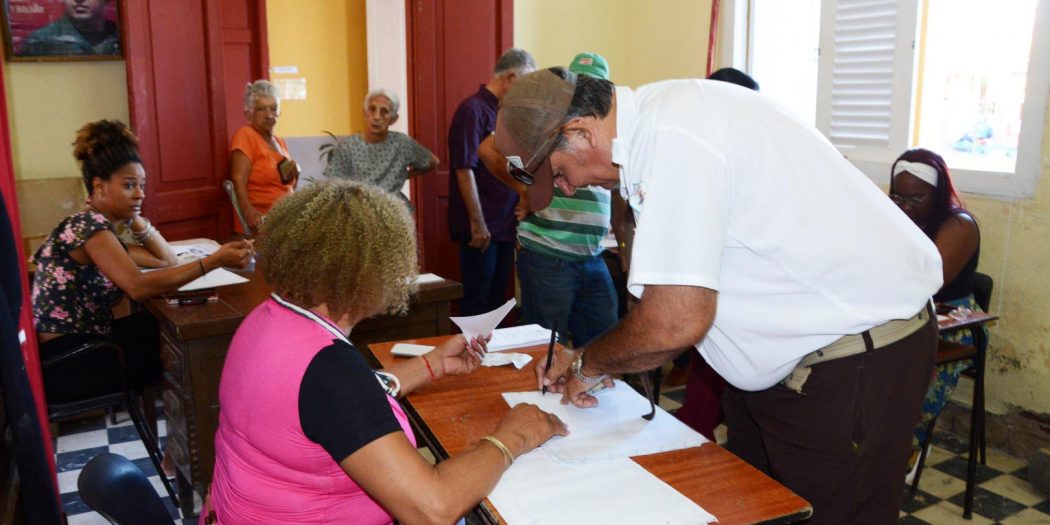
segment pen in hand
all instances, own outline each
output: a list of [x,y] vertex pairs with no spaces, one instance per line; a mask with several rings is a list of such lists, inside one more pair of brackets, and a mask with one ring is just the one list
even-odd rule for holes
[[[545,373],[549,370],[552,364],[555,343],[557,338],[557,331],[558,325],[557,320],[555,320],[552,327],[551,334],[546,361]],[[544,384],[541,390],[541,395],[545,395],[547,390],[546,384]]]

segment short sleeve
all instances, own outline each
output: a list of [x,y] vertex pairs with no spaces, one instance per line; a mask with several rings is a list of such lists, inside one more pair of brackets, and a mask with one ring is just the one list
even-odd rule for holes
[[464,169],[470,169],[478,164],[477,150],[485,131],[480,129],[481,125],[482,113],[478,107],[468,102],[460,105],[455,114],[449,132],[449,165],[451,170]]
[[421,144],[412,138],[406,135],[403,142],[409,164],[416,169],[424,169],[430,166],[431,156],[431,151]]
[[718,290],[722,256],[727,241],[729,190],[725,157],[704,140],[677,129],[661,128],[633,137],[630,156],[630,167],[633,179],[643,181],[637,190],[643,195],[632,252],[632,261],[628,287],[632,294],[640,297],[645,285],[674,285],[695,286]]
[[393,413],[386,395],[372,371],[357,350],[344,343],[339,342],[321,350],[310,362],[301,382],[298,402],[300,422],[306,437],[322,446],[336,462],[340,462],[364,446],[385,435],[403,430]]
[[324,177],[329,178],[339,177],[348,178],[352,176],[352,152],[348,142],[342,141],[338,141],[333,148],[323,175]]
[[56,235],[55,242],[61,251],[68,252],[81,246],[96,233],[100,231],[110,231],[116,234],[114,225],[98,212],[83,212],[72,215],[66,223],[62,231]]
[[240,151],[250,159],[254,159],[258,149],[256,141],[252,137],[250,128],[246,127],[242,127],[236,131],[231,141],[230,152]]

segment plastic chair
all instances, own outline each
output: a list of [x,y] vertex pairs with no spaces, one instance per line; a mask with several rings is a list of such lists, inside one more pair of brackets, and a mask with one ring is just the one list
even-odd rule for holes
[[128,459],[120,455],[111,453],[103,453],[94,457],[85,465],[78,478],[78,487],[80,498],[90,507],[112,523],[120,525],[144,525],[173,524],[174,522],[168,509],[141,469]]
[[116,353],[121,389],[110,394],[61,403],[47,403],[49,421],[56,422],[66,420],[85,412],[122,407],[129,415],[155,469],[160,475],[161,480],[173,503],[179,504],[170,480],[164,475],[161,464],[162,456],[156,435],[147,424],[128,386],[123,350],[117,345],[109,341],[97,340],[84,343],[42,363],[41,367],[45,374],[49,368],[69,359],[91,353],[111,352]]

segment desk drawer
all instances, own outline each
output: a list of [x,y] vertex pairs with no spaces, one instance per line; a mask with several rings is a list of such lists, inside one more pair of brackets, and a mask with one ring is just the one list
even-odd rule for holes
[[167,332],[161,330],[161,341],[160,356],[165,372],[170,378],[170,380],[176,383],[181,387],[185,387],[188,383],[188,376],[184,352],[177,342],[173,340]]
[[169,387],[165,389],[162,395],[162,399],[167,420],[167,426],[169,434],[175,429],[184,437],[188,436],[187,414],[187,410],[191,409],[190,403],[179,395],[177,391]]

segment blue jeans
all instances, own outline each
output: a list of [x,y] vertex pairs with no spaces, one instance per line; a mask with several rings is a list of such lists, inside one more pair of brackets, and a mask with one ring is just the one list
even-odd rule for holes
[[617,322],[617,296],[607,267],[601,256],[585,261],[570,261],[522,248],[518,253],[518,276],[521,284],[522,312],[522,322],[529,324],[535,323],[549,329],[557,322],[560,342],[564,344],[570,339],[564,335],[568,331],[575,348],[582,347],[611,327]]
[[461,277],[463,284],[463,294],[459,313],[464,316],[476,315],[488,312],[500,306],[506,301],[505,294],[512,275],[515,244],[511,241],[491,242],[485,251],[469,247],[469,238],[460,242],[460,255]]

